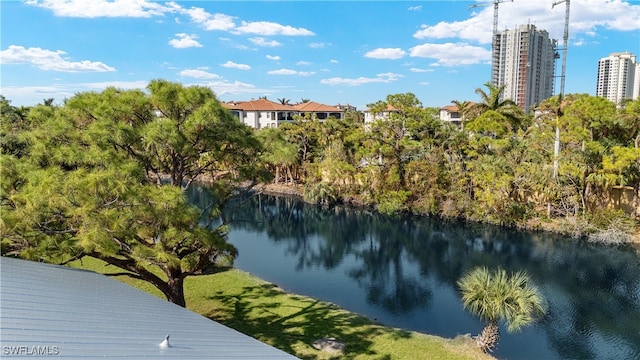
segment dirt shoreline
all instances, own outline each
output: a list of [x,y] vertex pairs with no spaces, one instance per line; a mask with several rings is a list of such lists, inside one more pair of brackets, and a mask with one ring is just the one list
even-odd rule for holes
[[[259,184],[254,186],[253,190],[267,194],[276,195],[297,196],[301,198],[303,197],[303,186],[296,184],[293,185],[289,184],[275,184],[272,183],[268,184]],[[534,228],[518,227],[518,230],[529,231],[544,231],[554,233],[560,233],[555,225],[552,221],[549,225],[538,224],[541,228]],[[629,243],[635,247],[640,251],[640,229],[636,234],[632,235]],[[364,205],[352,201],[347,203],[347,205],[359,207]]]
[[270,183],[272,184],[259,184],[254,186],[253,189],[259,192],[277,195],[289,195],[303,197],[303,185],[298,185],[276,184]]

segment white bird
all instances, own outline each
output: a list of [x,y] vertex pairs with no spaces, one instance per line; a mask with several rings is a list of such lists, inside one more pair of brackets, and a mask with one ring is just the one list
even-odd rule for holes
[[167,335],[164,339],[159,345],[160,348],[163,349],[171,348],[171,346],[169,342],[169,335]]

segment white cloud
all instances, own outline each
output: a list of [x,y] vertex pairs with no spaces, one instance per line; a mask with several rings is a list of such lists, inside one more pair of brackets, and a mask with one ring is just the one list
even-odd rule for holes
[[306,72],[304,71],[298,71],[290,69],[283,68],[281,69],[268,71],[267,74],[274,75],[290,75],[307,76],[311,76],[315,74],[317,72],[311,71]]
[[426,69],[416,68],[414,67],[409,69],[411,72],[422,73],[427,72],[431,72],[435,70],[431,69]]
[[570,46],[576,46],[578,47],[586,45],[588,43],[583,39],[574,39],[573,42],[571,42]]
[[240,70],[250,70],[251,68],[251,66],[245,64],[241,64],[230,61],[225,62],[227,63],[221,64],[222,67],[239,69]]
[[323,79],[320,82],[321,84],[332,85],[358,86],[369,83],[389,83],[395,81],[404,76],[400,74],[392,73],[384,73],[380,74],[377,74],[375,78],[360,77],[358,78],[344,78],[338,77]]
[[412,6],[407,9],[410,11],[420,11],[422,10],[422,6]]
[[250,41],[254,44],[258,46],[267,47],[275,47],[283,45],[279,42],[274,40],[268,40],[264,38],[260,37],[253,37],[248,39]]
[[307,61],[299,61],[295,64],[301,66],[311,65],[311,63]]
[[172,11],[171,7],[164,6],[157,2],[144,0],[138,0],[134,1],[128,0],[115,0],[111,1],[105,0],[28,0],[26,4],[51,10],[56,16],[67,17],[93,18],[100,17],[141,17],[145,18],[155,16],[162,16],[166,12]]
[[[34,105],[40,102],[45,98],[54,98],[57,102],[66,98],[69,98],[80,92],[91,91],[101,91],[109,87],[115,87],[121,89],[145,89],[148,83],[145,79],[138,81],[117,81],[88,83],[58,84],[43,86],[2,86],[2,95],[12,100],[12,104]],[[226,95],[258,94],[262,95],[270,93],[270,89],[261,89],[257,88],[253,85],[237,81],[231,82],[222,80],[210,81],[197,81],[183,84],[186,86],[196,85],[209,87],[218,95]]]
[[73,95],[75,91],[63,85],[49,85],[45,86],[2,86],[2,95],[12,100],[13,103],[17,101],[26,105],[34,105],[43,98],[51,98],[49,97],[57,98],[61,97],[65,98]]
[[364,56],[368,58],[381,59],[398,59],[403,57],[406,53],[405,51],[399,48],[378,48],[367,52]]
[[467,65],[488,62],[491,58],[491,51],[482,47],[473,46],[463,43],[451,43],[437,44],[428,43],[416,46],[410,49],[410,57],[432,58],[437,60],[437,64],[445,66]]
[[339,63],[338,60],[332,59],[329,61],[332,63]]
[[[640,30],[640,5],[635,5],[632,1],[610,0],[571,0],[570,31],[570,37],[582,34],[597,33],[597,29],[603,28],[621,31],[635,31]],[[564,3],[552,8],[549,1],[516,1],[514,2],[504,2],[499,5],[498,29],[512,29],[523,24],[535,24],[537,28],[547,30],[551,38],[561,39],[563,35],[565,10]],[[478,8],[469,19],[462,21],[447,22],[443,21],[433,25],[423,24],[413,36],[418,39],[447,39],[458,38],[463,40],[476,41],[485,44],[490,44],[493,24],[493,6]]]
[[180,12],[184,13],[190,17],[192,21],[202,26],[206,30],[211,30],[228,31],[236,27],[234,21],[235,17],[223,14],[218,13],[214,14],[209,13],[202,8],[192,7],[188,9],[180,8]]
[[178,38],[172,39],[168,42],[172,47],[177,48],[203,47],[196,39],[198,35],[192,34],[191,35],[184,33],[178,33],[174,35]]
[[27,0],[26,4],[51,10],[56,16],[89,18],[104,17],[145,17],[164,16],[171,13],[176,13],[186,15],[195,23],[207,30],[232,31],[237,34],[256,34],[266,36],[278,35],[293,36],[309,36],[316,34],[308,29],[266,21],[248,22],[243,21],[240,26],[236,26],[235,21],[236,17],[219,13],[213,14],[200,7],[185,8],[175,1],[163,3],[147,0]]
[[282,58],[279,56],[266,55],[266,58],[270,60],[277,61],[278,61]]
[[309,36],[316,34],[304,28],[296,28],[291,26],[278,24],[278,23],[264,21],[252,22],[245,22],[243,21],[241,26],[234,29],[233,32],[239,34],[256,34],[266,36],[280,35],[295,36]]
[[195,78],[200,79],[217,79],[221,78],[219,75],[212,73],[206,71],[201,69],[186,69],[179,72],[179,75],[185,77]]
[[326,43],[312,42],[314,43],[310,43],[308,46],[312,48],[324,48],[333,44],[329,43]]
[[241,82],[237,81],[232,82],[224,81],[218,81],[214,82],[209,82],[202,84],[196,84],[206,86],[212,89],[216,95],[221,95],[230,94],[237,95],[242,94],[261,93],[265,93],[265,91],[261,89],[257,89],[254,85]]
[[283,68],[284,69],[272,70],[267,72],[267,74],[276,75],[296,75],[297,73],[297,71],[291,69],[287,69]]
[[96,90],[101,90],[105,89],[109,87],[114,87],[120,89],[145,89],[149,82],[140,80],[141,81],[112,81],[102,82],[82,83],[78,85],[83,86],[89,89]]
[[115,87],[121,89],[143,89],[148,85],[147,81],[113,81],[109,82],[80,83],[70,84],[57,84],[42,86],[2,86],[2,95],[16,103],[27,105],[34,105],[40,102],[44,98],[53,98],[57,100],[73,97],[76,93],[88,91],[101,91],[109,87]]
[[61,57],[67,53],[61,50],[52,51],[35,47],[27,48],[15,45],[10,45],[6,50],[0,51],[0,63],[5,64],[31,64],[37,66],[40,70],[66,72],[107,72],[116,71],[116,69],[101,62],[94,62],[86,60],[75,62],[66,60]]
[[[570,33],[579,33],[583,32],[588,35],[599,27],[621,31],[635,31],[640,30],[640,5],[635,1],[624,2],[619,0],[592,0],[590,1],[582,0],[585,4],[576,5],[574,0],[571,4],[570,29]],[[561,5],[559,9],[554,9],[554,13],[559,13],[564,16],[565,7]],[[560,24],[556,24],[554,32],[560,34]],[[551,26],[551,24],[545,24],[545,26]]]
[[433,26],[421,25],[421,29],[414,33],[413,37],[420,39],[432,39],[455,38],[460,38],[466,40],[470,40],[477,41],[481,43],[491,43],[492,26],[490,22],[488,26],[484,18],[485,17],[478,16],[462,21],[450,22],[441,22]]

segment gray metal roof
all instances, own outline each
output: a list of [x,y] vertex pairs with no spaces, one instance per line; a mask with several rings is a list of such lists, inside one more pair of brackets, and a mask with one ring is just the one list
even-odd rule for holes
[[[1,357],[48,358],[132,358],[193,359],[297,359],[293,356],[179,306],[97,273],[65,267],[10,258],[0,257],[0,344],[2,348]],[[166,335],[170,335],[170,348],[162,349],[159,345]]]

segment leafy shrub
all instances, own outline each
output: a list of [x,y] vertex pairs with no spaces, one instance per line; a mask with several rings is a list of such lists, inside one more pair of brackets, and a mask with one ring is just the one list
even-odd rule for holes
[[407,200],[412,193],[409,191],[397,190],[399,191],[386,191],[378,195],[377,202],[377,210],[383,214],[392,215],[402,211],[405,211],[406,209]]
[[303,191],[303,199],[307,202],[312,203],[319,204],[323,206],[329,206],[333,205],[338,202],[339,197],[338,192],[332,185],[324,182],[319,182],[315,183],[309,183],[305,184]]

